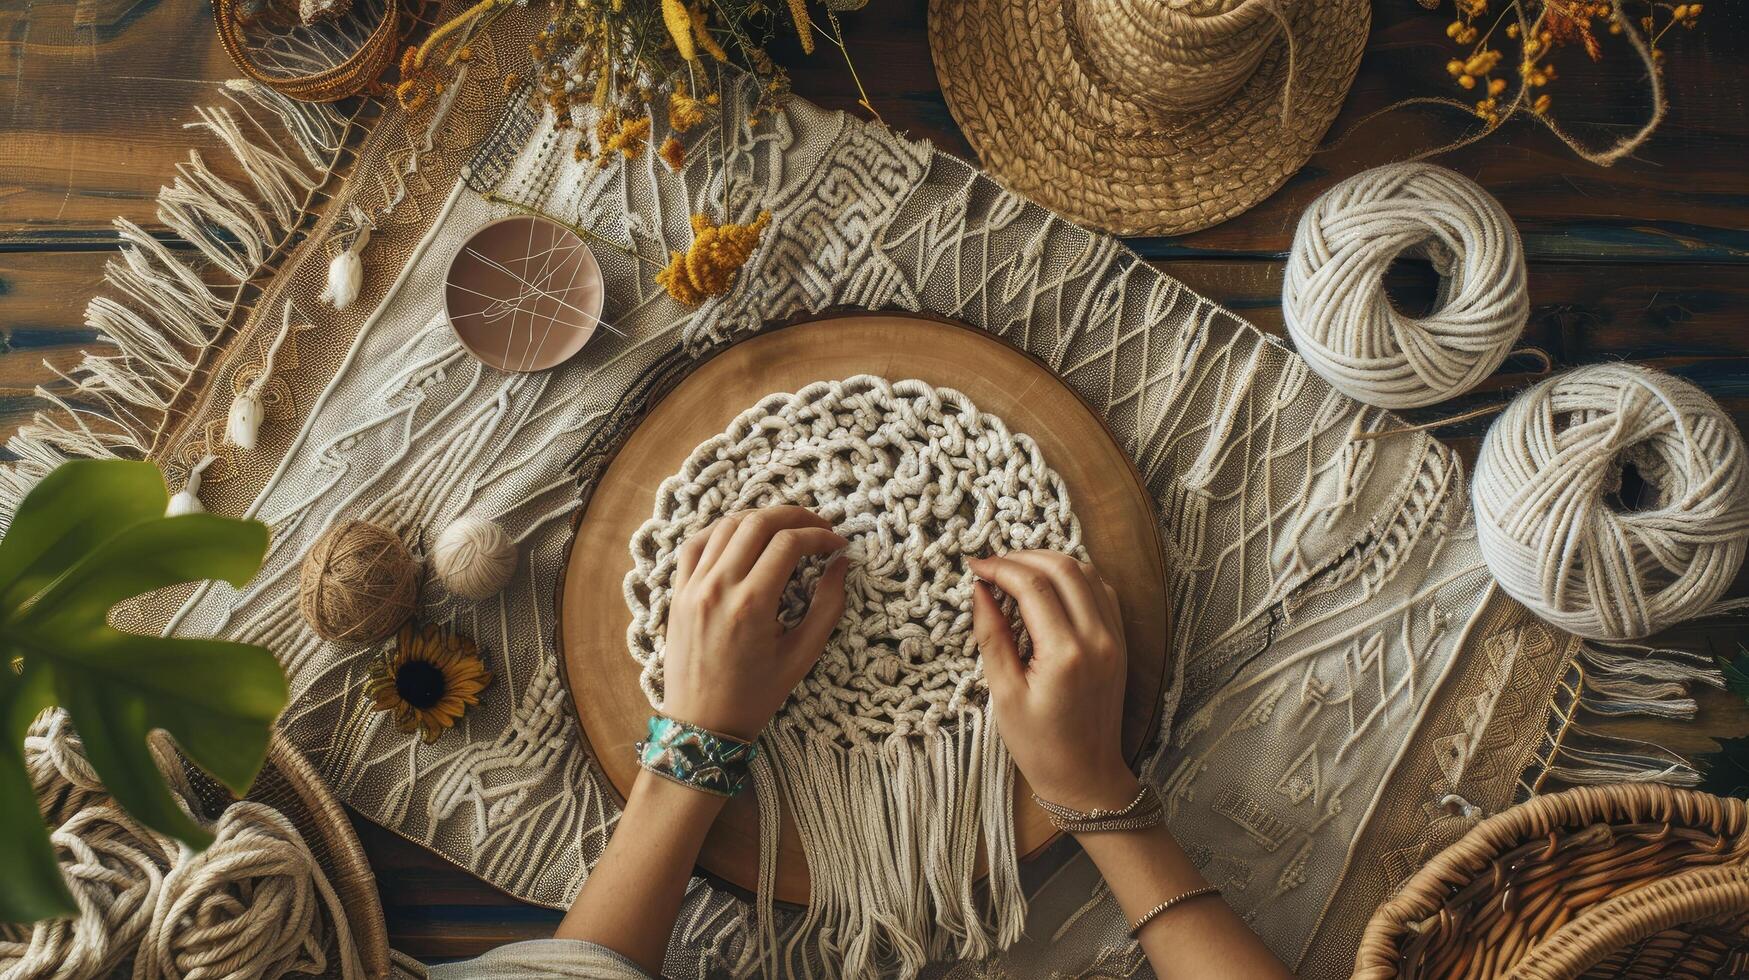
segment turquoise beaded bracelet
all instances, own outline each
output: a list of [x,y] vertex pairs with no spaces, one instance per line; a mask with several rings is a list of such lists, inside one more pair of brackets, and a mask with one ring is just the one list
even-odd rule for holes
[[697,790],[725,797],[735,796],[750,781],[749,765],[758,752],[755,745],[662,715],[652,715],[648,722],[648,739],[635,743],[641,767],[657,775]]

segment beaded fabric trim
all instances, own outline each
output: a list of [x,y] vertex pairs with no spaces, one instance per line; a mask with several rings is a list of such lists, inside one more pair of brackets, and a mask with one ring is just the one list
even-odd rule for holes
[[[702,444],[658,491],[654,515],[632,538],[633,567],[624,588],[634,619],[627,636],[652,707],[662,707],[663,632],[679,547],[722,515],[778,504],[796,504],[817,510],[849,539],[846,612],[819,663],[796,690],[776,722],[849,747],[885,737],[928,734],[984,703],[985,683],[971,628],[972,577],[962,558],[1038,547],[1086,557],[1066,487],[1028,435],[1010,432],[1000,419],[980,412],[962,393],[913,380],[892,381],[865,375],[768,396],[736,418],[724,433]],[[805,612],[821,562],[791,584],[780,615],[792,626]]]

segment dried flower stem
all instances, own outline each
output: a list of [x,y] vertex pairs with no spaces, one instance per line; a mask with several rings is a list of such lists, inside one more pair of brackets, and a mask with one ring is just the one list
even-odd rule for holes
[[[885,125],[884,120],[872,104],[856,69],[844,39],[837,12],[828,10],[827,15],[831,28],[831,32],[821,31],[839,50],[859,94],[858,102],[873,118],[878,123]],[[813,25],[815,30],[819,30],[818,25]]]
[[419,47],[414,59],[414,68],[423,68],[430,53],[444,38],[473,22],[484,15],[496,9],[510,6],[515,0],[480,0],[475,5],[434,30]]

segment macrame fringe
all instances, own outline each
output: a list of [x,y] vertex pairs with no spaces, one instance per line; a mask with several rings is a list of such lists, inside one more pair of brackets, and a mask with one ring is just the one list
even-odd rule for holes
[[[833,965],[826,975],[913,977],[927,962],[947,957],[980,958],[1020,939],[1027,904],[1019,881],[1013,823],[1014,769],[984,710],[966,710],[955,724],[922,736],[893,735],[848,747],[775,726],[767,732],[753,772],[761,803],[761,865],[754,927],[755,959],[773,975],[814,977],[823,973],[818,957]],[[780,799],[794,814],[810,873],[810,895],[806,914],[779,949],[770,905],[776,864],[763,858],[777,853]],[[980,837],[989,874],[985,887],[975,886]],[[817,940],[818,949],[804,949],[802,938]]]
[[115,219],[120,254],[104,266],[108,293],[90,300],[85,321],[114,352],[85,353],[79,365],[68,373],[49,365],[66,385],[61,391],[38,386],[34,394],[48,403],[5,444],[15,460],[0,468],[0,531],[30,488],[45,474],[70,458],[144,458],[208,347],[217,341],[246,296],[245,285],[278,257],[306,218],[313,198],[338,163],[351,121],[329,106],[299,103],[254,82],[231,81],[221,90],[230,104],[197,108],[198,119],[183,128],[203,130],[216,137],[246,175],[245,187],[218,176],[196,149],[159,194],[157,218],[197,250],[204,262],[189,261],[128,219]]
[[1723,689],[1724,678],[1708,654],[1639,644],[1599,644],[1587,642],[1580,646],[1577,661],[1583,672],[1576,701],[1567,714],[1567,722],[1546,769],[1546,776],[1572,786],[1627,781],[1659,782],[1680,786],[1697,786],[1702,775],[1693,762],[1679,753],[1652,742],[1603,733],[1579,720],[1584,717],[1613,718],[1633,716],[1683,720],[1693,719],[1699,707],[1689,691],[1695,683]]

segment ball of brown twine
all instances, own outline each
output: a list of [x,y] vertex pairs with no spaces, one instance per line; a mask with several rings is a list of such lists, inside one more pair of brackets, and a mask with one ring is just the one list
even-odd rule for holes
[[299,603],[303,616],[319,636],[331,641],[370,643],[382,639],[399,627],[413,612],[417,592],[419,565],[395,533],[364,521],[349,521],[330,528],[306,552],[300,570]]

